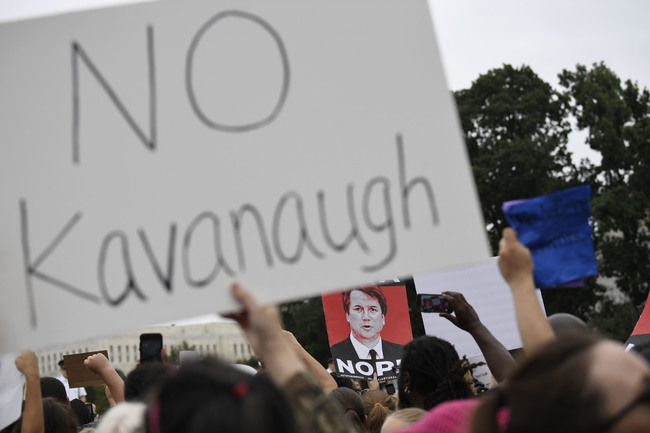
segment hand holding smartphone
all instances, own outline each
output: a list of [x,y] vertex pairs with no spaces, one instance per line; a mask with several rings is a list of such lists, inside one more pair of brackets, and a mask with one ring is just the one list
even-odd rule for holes
[[425,313],[452,313],[453,309],[447,300],[443,296],[442,294],[418,294],[416,299],[416,303],[418,311]]
[[161,353],[163,346],[162,334],[158,333],[145,333],[140,335],[140,363],[157,362],[162,362],[162,357]]

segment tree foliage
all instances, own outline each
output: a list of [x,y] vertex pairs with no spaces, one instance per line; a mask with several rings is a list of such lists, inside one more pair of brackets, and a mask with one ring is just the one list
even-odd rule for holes
[[595,192],[593,201],[594,233],[598,251],[600,256],[599,269],[603,276],[614,278],[618,287],[627,294],[635,305],[644,302],[650,289],[650,262],[649,258],[650,240],[650,143],[650,95],[647,89],[640,90],[637,84],[628,81],[623,85],[615,73],[600,62],[589,69],[579,64],[574,71],[564,70],[560,75],[560,82],[566,89],[571,98],[571,110],[577,120],[577,127],[587,131],[587,142],[592,149],[600,153],[602,159],[598,165],[592,165],[585,172],[585,180],[591,183]]
[[515,68],[505,64],[503,68],[492,70],[479,77],[470,88],[455,93],[463,130],[492,247],[496,254],[502,230],[506,225],[501,208],[503,202],[545,194],[569,186],[571,181],[566,175],[573,172],[570,155],[566,148],[570,126],[567,117],[567,98],[541,79],[528,67]]
[[[577,64],[575,71],[564,70],[559,76],[562,90],[555,90],[526,66],[517,68],[507,65],[480,75],[470,88],[455,93],[467,146],[492,247],[495,253],[502,230],[506,225],[501,208],[502,203],[509,200],[533,197],[575,185],[589,183],[592,187],[592,223],[600,276],[612,278],[619,289],[629,297],[630,301],[616,304],[606,293],[606,288],[593,278],[583,289],[557,289],[543,291],[547,312],[568,312],[578,315],[603,332],[618,339],[628,335],[638,317],[633,306],[644,301],[650,288],[647,277],[650,273],[649,249],[650,245],[650,194],[647,188],[650,183],[650,95],[629,80],[623,86],[616,75],[601,62],[590,69]],[[573,119],[579,130],[587,130],[587,144],[602,156],[600,163],[585,160],[576,166],[572,162],[567,143]]]

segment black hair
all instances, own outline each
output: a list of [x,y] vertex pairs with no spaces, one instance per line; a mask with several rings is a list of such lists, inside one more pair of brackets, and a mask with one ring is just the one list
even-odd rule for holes
[[230,433],[290,433],[298,431],[290,408],[284,396],[265,375],[249,375],[219,361],[213,358],[207,358],[181,366],[176,374],[164,380],[147,417],[149,424],[158,409],[160,433],[184,432],[203,433],[218,431],[226,431]]
[[144,401],[151,390],[155,388],[157,384],[174,372],[176,368],[162,363],[142,363],[129,373],[126,378],[124,385],[124,396],[126,401]]
[[79,426],[89,423],[93,421],[91,417],[90,413],[85,403],[78,399],[74,399],[70,401],[70,407],[73,411],[75,415]]
[[424,396],[424,409],[428,410],[440,403],[451,400],[467,398],[475,396],[470,383],[464,375],[478,364],[470,364],[465,360],[461,360],[453,345],[445,340],[431,336],[423,336],[413,340],[404,346],[400,367],[400,374],[408,372],[411,379],[412,388]]
[[40,380],[41,390],[41,394],[43,398],[51,397],[64,404],[68,405],[68,399],[64,384],[58,379],[53,377],[41,377]]
[[68,405],[51,398],[44,398],[43,403],[44,421],[45,427],[44,431],[47,433],[51,432],[62,433],[76,433],[77,431],[76,418],[72,409]]

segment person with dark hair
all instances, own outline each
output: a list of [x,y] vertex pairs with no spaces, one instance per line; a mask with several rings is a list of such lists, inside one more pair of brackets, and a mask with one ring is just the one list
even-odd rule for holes
[[158,393],[155,402],[149,410],[148,427],[150,433],[201,432],[213,432],[217,427],[223,432],[296,432],[297,428],[286,400],[280,391],[274,386],[266,375],[251,376],[214,359],[207,358],[181,367],[177,374],[164,380]]
[[439,405],[427,414],[421,421],[406,429],[401,433],[493,433],[506,431],[510,433],[638,433],[650,431],[650,365],[636,353],[624,351],[623,345],[580,330],[557,339],[534,294],[533,265],[530,251],[518,241],[516,232],[506,227],[500,243],[499,269],[512,289],[519,330],[524,344],[524,357],[509,375],[504,385],[484,394],[480,399],[456,400]]
[[379,432],[382,426],[389,415],[396,410],[397,407],[395,399],[384,390],[370,390],[361,395],[364,407],[366,418],[366,428],[371,433],[375,433]]
[[43,432],[48,433],[53,432],[58,433],[77,433],[77,420],[73,411],[69,406],[62,403],[57,400],[51,398],[43,399],[43,408],[45,427]]
[[348,360],[362,359],[360,360],[381,359],[397,360],[401,358],[402,350],[402,345],[383,340],[380,335],[385,323],[385,318],[387,311],[387,301],[380,288],[376,285],[372,285],[348,290],[342,293],[342,303],[350,329],[349,337],[331,346],[332,356],[337,359]]
[[84,402],[86,401],[86,396],[87,394],[85,388],[81,387],[74,388],[70,388],[69,383],[67,377],[67,373],[64,360],[62,359],[58,362],[60,374],[57,378],[59,380],[64,384],[67,396],[69,401],[73,399],[77,398]]
[[366,416],[363,402],[361,396],[356,392],[348,388],[339,388],[329,393],[328,397],[331,401],[335,402],[343,411],[347,420],[355,429],[357,433],[366,433]]
[[589,333],[581,332],[567,335],[549,343],[519,363],[509,376],[505,384],[477,399],[451,401],[437,406],[419,422],[400,432],[405,433],[494,433],[506,431],[510,433],[638,433],[650,431],[650,366],[636,354],[624,351],[623,345]]
[[41,377],[40,380],[41,394],[43,398],[48,398],[48,397],[56,399],[64,404],[69,405],[69,401],[64,384],[58,379],[53,377]]
[[77,426],[80,427],[93,422],[92,416],[85,403],[78,399],[73,399],[70,403],[70,407],[73,411],[77,420]]
[[249,375],[217,360],[207,359],[181,366],[177,374],[167,377],[153,395],[149,406],[144,408],[142,403],[123,403],[110,410],[102,420],[97,432],[139,432],[146,428],[148,433],[221,431],[231,433],[292,433],[354,433],[352,428],[308,372],[280,326],[277,308],[260,305],[247,291],[237,284],[232,284],[232,296],[243,308],[242,312],[228,315],[239,323],[253,349],[264,361],[266,369],[264,374]]
[[397,380],[400,405],[404,407],[417,407],[428,410],[445,401],[467,398],[475,396],[470,382],[466,379],[466,373],[477,365],[460,359],[454,347],[448,341],[432,336],[422,336],[411,341],[405,346]]
[[34,428],[32,419],[24,412],[22,417],[16,424],[13,429],[13,433],[25,433],[29,432],[38,433],[77,433],[77,419],[72,409],[66,404],[62,403],[58,400],[49,397],[42,399],[40,407],[42,418],[39,430]]
[[139,365],[128,374],[124,383],[124,397],[125,401],[144,401],[149,393],[157,384],[176,371],[175,367],[162,363],[143,363]]

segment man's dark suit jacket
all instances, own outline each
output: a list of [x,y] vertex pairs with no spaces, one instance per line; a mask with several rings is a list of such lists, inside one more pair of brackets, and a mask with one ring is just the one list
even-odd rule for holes
[[[344,360],[354,360],[359,359],[355,349],[349,337],[344,340],[331,346],[332,357]],[[403,350],[403,346],[399,344],[393,343],[382,339],[382,343],[383,359],[390,360],[394,360],[401,359]]]

